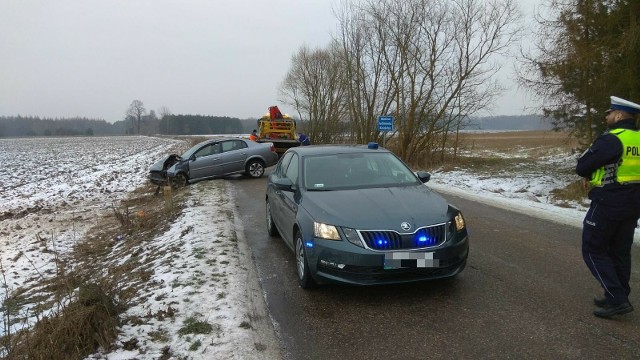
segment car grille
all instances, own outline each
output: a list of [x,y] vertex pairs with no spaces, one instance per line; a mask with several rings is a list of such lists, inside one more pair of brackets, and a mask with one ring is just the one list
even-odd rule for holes
[[410,234],[401,234],[395,231],[358,231],[369,249],[383,251],[405,249],[414,249],[432,247],[438,246],[445,242],[447,238],[447,230],[451,231],[453,223],[445,223],[421,228]]

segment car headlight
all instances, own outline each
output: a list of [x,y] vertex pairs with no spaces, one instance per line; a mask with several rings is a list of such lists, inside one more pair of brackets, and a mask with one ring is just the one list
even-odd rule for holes
[[321,238],[329,240],[341,240],[340,236],[336,227],[331,225],[329,225],[322,223],[314,222],[314,237]]
[[457,231],[462,231],[465,227],[465,223],[461,213],[459,213],[455,216],[454,221],[455,219],[455,224]]

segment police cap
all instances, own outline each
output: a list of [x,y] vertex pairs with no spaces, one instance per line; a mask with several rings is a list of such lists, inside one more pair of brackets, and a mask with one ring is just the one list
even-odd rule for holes
[[618,110],[632,114],[640,113],[640,105],[624,99],[615,96],[611,96],[611,107],[606,112],[608,113],[614,110]]

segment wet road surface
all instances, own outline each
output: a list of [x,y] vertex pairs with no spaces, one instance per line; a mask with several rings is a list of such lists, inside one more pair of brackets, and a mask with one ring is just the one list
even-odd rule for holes
[[517,358],[591,359],[595,358],[640,359],[640,250],[634,245],[631,303],[636,304],[635,312],[610,320],[593,317],[593,297],[602,293],[583,262],[580,253],[580,229],[561,225],[448,195],[444,197],[463,211],[470,233],[470,253],[466,269],[454,279],[390,286],[360,287],[326,285],[310,291],[302,290],[297,284],[294,254],[279,237],[269,237],[266,232],[264,196],[267,172],[262,179],[239,178],[231,180],[239,213],[272,319],[276,327],[286,359],[382,359]]

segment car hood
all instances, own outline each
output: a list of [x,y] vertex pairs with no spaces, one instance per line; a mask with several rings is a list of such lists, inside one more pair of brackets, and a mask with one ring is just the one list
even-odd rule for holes
[[168,160],[173,159],[170,161],[176,162],[180,160],[181,158],[176,154],[171,154],[164,157],[160,160],[155,163],[150,167],[150,171],[163,171],[165,164]]
[[[412,232],[420,227],[445,222],[449,220],[447,213],[448,207],[446,200],[424,185],[402,187],[377,188],[342,191],[307,191],[300,205],[317,221],[334,225],[350,227],[361,230],[395,230],[401,233]],[[400,224],[407,221],[412,227],[409,231],[402,230]]]

